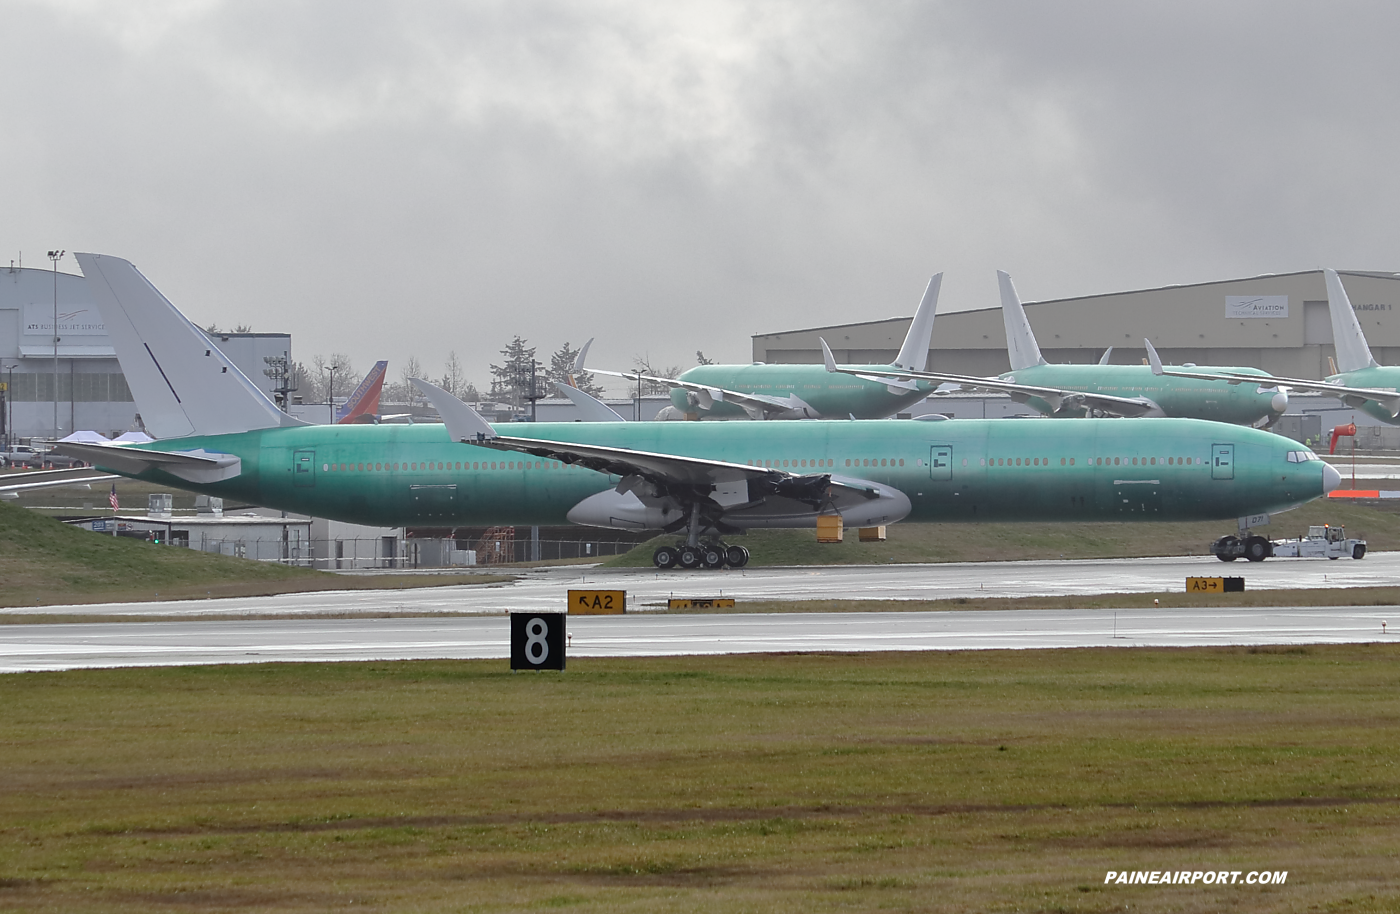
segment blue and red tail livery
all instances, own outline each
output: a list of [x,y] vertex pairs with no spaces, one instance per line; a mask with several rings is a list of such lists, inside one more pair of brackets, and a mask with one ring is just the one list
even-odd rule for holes
[[335,423],[342,424],[374,422],[378,415],[381,394],[387,367],[387,360],[382,360],[377,362],[357,387],[349,398],[336,412]]

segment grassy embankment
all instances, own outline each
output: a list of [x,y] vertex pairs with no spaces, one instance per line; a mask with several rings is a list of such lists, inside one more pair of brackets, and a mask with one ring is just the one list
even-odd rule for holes
[[483,575],[385,575],[348,577],[320,571],[226,557],[97,534],[70,527],[24,509],[0,503],[0,607],[244,596],[328,590],[377,589],[504,581],[507,577]]
[[[80,912],[370,909],[425,911],[966,911],[1396,911],[1400,797],[1400,647],[1372,645],[1249,649],[1035,651],[572,660],[567,674],[509,675],[503,661],[234,666],[28,674],[0,677],[0,909]],[[1117,886],[1104,884],[1106,870],[1288,871],[1284,886]]]
[[[887,527],[888,539],[883,543],[860,543],[857,530],[847,529],[843,544],[817,544],[812,530],[756,530],[742,536],[726,537],[726,542],[748,546],[754,566],[995,561],[1025,559],[1078,559],[1208,554],[1209,543],[1222,535],[1238,532],[1234,523],[1227,522],[1147,523],[898,524]],[[1272,524],[1258,532],[1274,539],[1304,535],[1311,524],[1345,524],[1349,535],[1368,539],[1371,551],[1400,550],[1400,514],[1336,500],[1322,499],[1273,518]],[[649,567],[653,550],[664,542],[676,542],[674,536],[656,538],[603,564],[612,567]]]

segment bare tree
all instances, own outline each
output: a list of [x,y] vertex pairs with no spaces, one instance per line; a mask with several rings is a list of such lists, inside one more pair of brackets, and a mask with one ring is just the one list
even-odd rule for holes
[[422,379],[424,375],[421,363],[416,356],[410,356],[404,363],[400,371],[400,385],[395,394],[411,408],[418,402],[420,395],[416,387],[411,383],[411,379],[416,378]]
[[703,351],[697,350],[696,353],[697,361],[697,365],[708,365],[715,364],[713,360],[706,357]]
[[[657,377],[673,379],[680,375],[682,369],[678,366],[667,366],[663,368],[653,367],[649,360],[649,355],[642,355],[633,357],[633,366],[642,374]],[[670,392],[670,386],[658,381],[652,381],[642,380],[642,395],[664,395]]]
[[440,386],[454,396],[462,398],[469,384],[466,380],[463,365],[454,350],[451,350],[445,364],[444,371]]

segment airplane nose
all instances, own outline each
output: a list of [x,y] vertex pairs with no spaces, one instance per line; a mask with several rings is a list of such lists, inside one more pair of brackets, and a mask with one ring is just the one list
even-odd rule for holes
[[1287,393],[1283,391],[1279,391],[1271,398],[1271,410],[1275,413],[1281,415],[1286,412],[1289,400]]
[[1324,494],[1329,493],[1340,486],[1341,482],[1341,475],[1331,464],[1323,463],[1323,484]]

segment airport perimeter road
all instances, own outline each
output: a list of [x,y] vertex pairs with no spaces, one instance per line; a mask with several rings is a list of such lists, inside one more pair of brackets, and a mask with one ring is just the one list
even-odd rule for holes
[[745,600],[896,600],[1041,596],[1074,596],[1183,590],[1187,576],[1243,576],[1249,590],[1339,587],[1388,586],[1400,579],[1400,552],[1368,554],[1363,560],[1271,559],[1261,563],[1223,563],[1209,556],[1103,560],[960,563],[917,565],[796,567],[687,572],[566,566],[528,570],[515,583],[383,591],[340,591],[232,599],[3,608],[0,613],[72,613],[90,615],[316,615],[383,612],[425,614],[448,612],[490,613],[563,610],[569,588],[625,589],[632,612],[663,607],[669,596],[725,596]]
[[[823,613],[728,615],[652,615],[569,618],[569,654],[575,658],[776,652],[1012,649],[1129,646],[1277,645],[1387,641],[1400,635],[1381,633],[1387,611],[1373,607],[1170,609],[898,613]],[[224,663],[489,658],[507,661],[509,626],[507,617],[455,617],[394,619],[197,620],[168,622],[17,625],[0,627],[0,672],[59,670],[84,667],[163,666]]]

